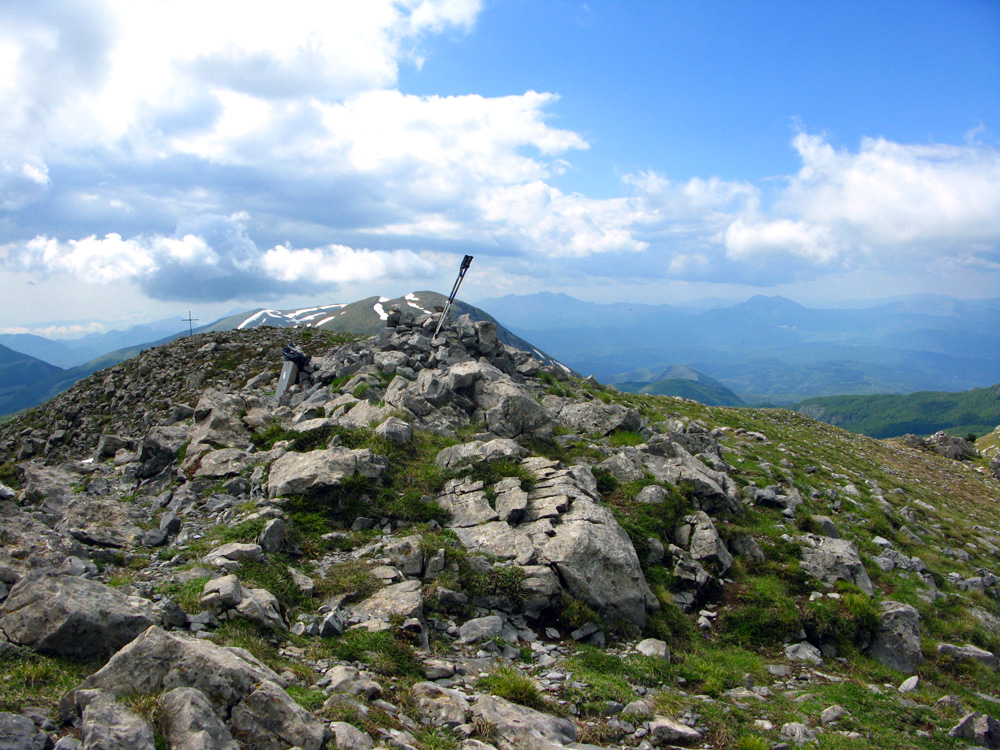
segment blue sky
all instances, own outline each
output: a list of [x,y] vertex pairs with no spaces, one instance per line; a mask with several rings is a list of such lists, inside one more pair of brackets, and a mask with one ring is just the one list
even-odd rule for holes
[[965,297],[1000,296],[1000,4],[989,0],[881,2],[452,0],[295,1],[9,0],[0,9],[0,227],[0,330],[71,335],[194,311],[203,321],[237,308],[302,306],[429,288],[448,291],[463,253],[477,256],[462,292],[467,300],[547,290],[596,301],[631,299],[657,303],[778,293],[815,306],[922,291]]

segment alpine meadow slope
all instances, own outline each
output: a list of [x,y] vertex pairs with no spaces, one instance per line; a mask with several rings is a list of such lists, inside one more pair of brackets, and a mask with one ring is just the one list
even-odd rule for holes
[[[244,328],[182,337],[94,374],[0,428],[0,635],[0,725],[27,746],[85,746],[261,748],[394,747],[403,750],[525,750],[542,746],[762,748],[814,740],[832,748],[946,748],[997,744],[1000,640],[1000,461],[948,459],[934,448],[870,439],[786,410],[712,407],[677,398],[621,392],[499,341],[495,324],[462,315],[432,339],[436,318],[387,308],[384,324],[371,338],[309,328]],[[280,399],[274,391],[285,345],[301,348],[312,359]]]

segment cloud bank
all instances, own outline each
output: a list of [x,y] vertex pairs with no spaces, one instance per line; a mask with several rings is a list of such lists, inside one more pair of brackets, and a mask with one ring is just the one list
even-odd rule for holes
[[679,182],[655,167],[622,176],[619,196],[596,198],[557,187],[577,154],[593,146],[580,132],[552,125],[559,94],[531,90],[506,96],[408,94],[398,89],[400,66],[420,67],[431,37],[469,32],[482,9],[479,0],[254,1],[60,0],[49,3],[9,0],[0,14],[0,105],[0,269],[43,279],[61,275],[94,284],[130,283],[158,300],[269,300],[294,292],[326,293],[351,283],[434,278],[462,252],[483,254],[498,275],[606,279],[719,281],[767,286],[860,269],[916,264],[1000,270],[1000,149],[985,144],[906,144],[866,137],[854,148],[835,146],[823,135],[799,131],[791,140],[800,170],[759,184],[707,175]]

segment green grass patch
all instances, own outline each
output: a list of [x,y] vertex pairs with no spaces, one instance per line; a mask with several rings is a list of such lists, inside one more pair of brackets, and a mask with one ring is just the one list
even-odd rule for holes
[[774,645],[796,636],[803,626],[802,617],[784,581],[775,576],[767,575],[749,579],[744,583],[724,587],[722,615],[719,619],[719,635],[721,642],[740,647]]
[[540,691],[532,679],[512,666],[500,665],[481,678],[478,683],[478,687],[487,691],[492,694],[518,704],[539,710],[546,709],[547,705]]
[[638,432],[618,429],[611,433],[608,437],[608,441],[612,447],[616,447],[635,446],[644,443],[645,439]]
[[338,659],[349,661],[360,661],[379,674],[392,677],[407,678],[414,680],[424,677],[423,666],[415,654],[412,646],[399,631],[391,631],[371,632],[361,629],[347,631],[341,638],[329,642],[329,648]]
[[84,663],[44,656],[25,651],[22,655],[8,654],[0,657],[0,711],[19,713],[29,707],[46,707],[54,716],[58,716],[58,703],[64,694],[77,686],[87,677],[102,667],[104,662]]

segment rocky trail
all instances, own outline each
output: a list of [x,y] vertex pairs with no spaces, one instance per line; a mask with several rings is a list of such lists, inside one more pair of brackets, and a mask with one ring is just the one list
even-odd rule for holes
[[[0,749],[71,748],[525,750],[609,748],[1000,747],[1000,493],[999,468],[962,441],[946,438],[878,442],[785,411],[713,408],[680,399],[624,394],[500,342],[494,324],[461,317],[432,338],[436,318],[393,311],[377,335],[364,339],[321,331],[262,328],[192,336],[102,371],[0,428]],[[275,398],[284,345],[312,355],[296,384]]]

